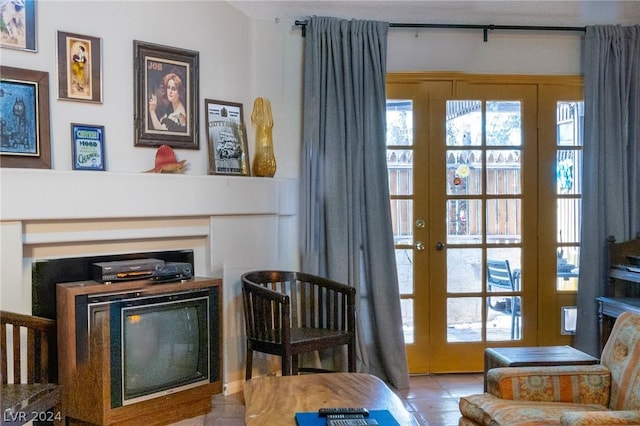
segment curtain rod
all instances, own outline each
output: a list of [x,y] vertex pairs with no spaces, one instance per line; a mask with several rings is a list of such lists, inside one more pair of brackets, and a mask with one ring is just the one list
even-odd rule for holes
[[[465,29],[479,29],[483,30],[484,42],[488,42],[488,30],[514,30],[537,31],[561,31],[582,32],[586,32],[586,27],[545,26],[533,26],[511,25],[496,25],[490,24],[486,25],[472,24],[439,24],[417,23],[390,23],[389,28],[442,28]],[[308,20],[296,20],[295,25],[301,27],[303,37],[306,37],[306,25],[308,24]]]

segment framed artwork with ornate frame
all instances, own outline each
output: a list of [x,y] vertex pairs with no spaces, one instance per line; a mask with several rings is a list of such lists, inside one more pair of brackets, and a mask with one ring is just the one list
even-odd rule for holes
[[58,89],[58,98],[64,100],[82,101],[98,103],[102,103],[102,66],[101,62],[102,50],[100,38],[57,31]]
[[209,174],[216,174],[250,176],[249,156],[247,146],[246,131],[243,120],[242,104],[230,102],[205,99],[205,106],[209,154]]
[[155,147],[166,144],[173,148],[192,149],[199,149],[198,109],[197,105],[199,93],[199,52],[147,43],[134,40],[134,127],[135,131],[134,146]]
[[36,0],[8,0],[3,2],[1,13],[2,25],[0,25],[0,47],[35,52],[37,51],[36,46]]
[[0,94],[0,161],[0,166],[15,168],[51,168],[49,105],[49,85],[47,72],[35,71],[4,66],[0,66]]

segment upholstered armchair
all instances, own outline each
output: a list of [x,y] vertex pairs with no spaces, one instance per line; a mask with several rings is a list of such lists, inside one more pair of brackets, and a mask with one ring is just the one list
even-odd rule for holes
[[531,425],[640,425],[640,315],[625,312],[618,317],[602,354],[600,364],[583,366],[511,367],[491,369],[487,374],[487,393],[461,397],[459,404],[461,415],[458,426],[479,425],[504,426]]

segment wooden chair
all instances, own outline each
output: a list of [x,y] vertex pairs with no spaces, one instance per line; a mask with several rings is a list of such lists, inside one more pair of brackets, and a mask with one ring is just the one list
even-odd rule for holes
[[[520,290],[520,271],[516,271],[512,270],[508,260],[497,260],[487,259],[487,291],[515,292]],[[520,336],[520,327],[521,305],[519,296],[509,296],[505,297],[489,297],[487,300],[489,308],[497,312],[503,313],[511,316],[511,340]]]
[[247,341],[246,370],[246,380],[251,379],[253,351],[282,356],[282,375],[290,375],[307,370],[298,368],[298,354],[347,345],[348,361],[348,372],[355,372],[355,289],[328,279],[298,272],[276,271],[254,271],[242,275],[242,285]]
[[[11,424],[20,425],[32,420],[35,413],[39,418],[34,420],[63,421],[59,411],[50,414],[46,411],[59,405],[61,400],[61,392],[59,386],[49,382],[49,349],[56,335],[56,322],[50,319],[15,313],[0,311],[0,349],[2,388],[1,407],[3,415],[3,424]],[[9,383],[8,370],[8,363],[9,355],[13,361],[13,380]],[[23,363],[22,356],[26,352],[26,380],[22,380],[21,374]],[[26,343],[21,340],[22,329],[26,329]],[[9,343],[12,348],[11,352],[7,353]],[[12,326],[9,334],[7,326]]]

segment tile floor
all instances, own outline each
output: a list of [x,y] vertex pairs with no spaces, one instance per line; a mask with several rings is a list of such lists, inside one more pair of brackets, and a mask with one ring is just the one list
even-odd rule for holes
[[[444,374],[436,375],[412,376],[410,380],[410,389],[397,392],[406,403],[407,409],[413,413],[420,426],[453,426],[458,424],[459,415],[458,406],[459,397],[475,393],[481,393],[483,389],[483,374]],[[186,420],[173,426],[194,426],[198,425],[213,426],[244,426],[244,409],[242,393],[238,393],[226,396],[220,395],[213,396],[213,410],[204,418]]]

